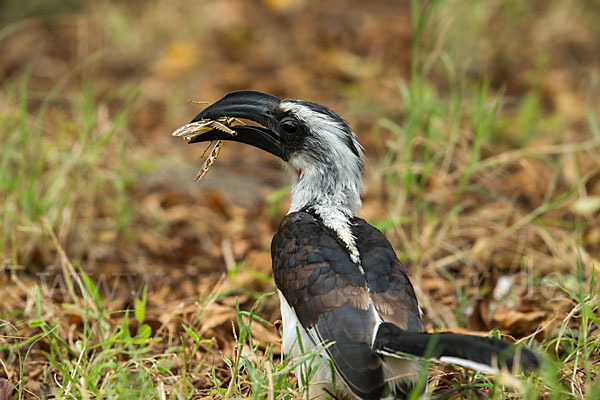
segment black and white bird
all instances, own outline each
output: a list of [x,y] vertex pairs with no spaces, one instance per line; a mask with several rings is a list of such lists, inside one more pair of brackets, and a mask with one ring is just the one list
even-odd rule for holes
[[[283,99],[261,92],[244,90],[231,92],[199,113],[193,121],[231,117],[253,120],[261,126],[240,125],[232,127],[238,134],[234,136],[220,130],[212,130],[193,139],[191,143],[218,140],[232,140],[255,146],[284,160],[295,172],[291,192],[291,207],[274,236],[271,248],[273,273],[280,300],[283,326],[283,352],[295,356],[325,344],[320,356],[332,362],[322,362],[310,380],[310,398],[320,398],[332,393],[339,398],[377,399],[384,398],[405,398],[416,383],[422,363],[408,355],[432,357],[485,372],[492,372],[501,367],[511,368],[518,364],[527,369],[537,369],[538,360],[535,354],[526,348],[516,350],[513,345],[500,340],[452,333],[430,334],[423,331],[421,312],[411,283],[392,246],[382,233],[354,214],[361,206],[363,150],[347,123],[338,115],[324,106],[307,101]],[[299,382],[306,364],[296,370]]]

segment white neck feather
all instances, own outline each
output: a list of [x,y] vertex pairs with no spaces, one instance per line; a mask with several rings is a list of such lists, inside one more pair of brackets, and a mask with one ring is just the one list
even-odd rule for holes
[[294,180],[291,192],[291,203],[289,214],[310,207],[317,213],[327,227],[333,230],[346,245],[354,262],[360,263],[359,255],[351,229],[350,220],[361,206],[360,192],[362,188],[362,148],[343,121],[333,119],[328,116],[296,103],[291,102],[282,104],[282,109],[293,114],[312,129],[303,149],[290,157],[289,164],[300,174]]
[[341,170],[333,166],[326,167],[307,163],[303,163],[304,165],[300,171],[300,175],[293,184],[291,192],[291,203],[289,212],[298,211],[308,206],[323,208],[334,209],[348,217],[352,217],[361,206],[360,189],[362,184],[360,176],[351,176],[349,169]]
[[324,225],[333,230],[344,243],[349,250],[352,261],[359,264],[360,260],[359,255],[351,229],[350,220],[361,206],[360,193],[360,181],[344,178],[336,178],[333,172],[327,173],[302,170],[302,174],[292,187],[291,196],[291,205],[289,213],[297,211],[309,206],[320,216]]

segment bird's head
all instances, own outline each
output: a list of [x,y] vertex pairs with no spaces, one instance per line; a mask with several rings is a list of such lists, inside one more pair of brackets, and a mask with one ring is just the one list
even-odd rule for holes
[[300,100],[281,99],[270,94],[254,91],[243,90],[231,92],[199,113],[192,122],[223,117],[233,117],[247,119],[257,123],[262,126],[238,125],[231,128],[237,132],[235,136],[219,130],[212,130],[193,139],[190,143],[194,143],[215,140],[228,140],[242,142],[259,148],[281,158],[296,171],[291,197],[291,211],[296,211],[306,207],[333,207],[350,216],[360,207],[360,191],[362,187],[363,151],[354,134],[343,119],[328,108],[318,104]]

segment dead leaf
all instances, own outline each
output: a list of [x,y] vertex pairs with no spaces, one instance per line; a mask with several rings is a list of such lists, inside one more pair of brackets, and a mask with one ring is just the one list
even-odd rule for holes
[[140,243],[145,246],[146,249],[152,254],[160,257],[163,253],[162,242],[156,239],[154,235],[148,232],[140,231],[139,236]]
[[217,327],[226,323],[228,324],[236,319],[235,309],[227,306],[223,306],[216,303],[212,303],[208,308],[202,318],[200,333],[200,335],[209,330]]
[[514,310],[507,310],[503,307],[500,307],[493,315],[492,320],[503,329],[506,330],[515,335],[526,334],[533,332],[545,318],[547,312],[541,311],[522,312]]
[[489,296],[482,299],[477,300],[474,307],[472,312],[467,321],[467,329],[479,331],[485,331],[490,329],[488,318],[489,312],[489,304],[490,300]]
[[7,379],[3,378],[0,378],[0,400],[9,400],[11,397],[11,393],[14,387],[12,383]]
[[297,6],[298,1],[294,0],[263,0],[265,5],[271,10],[282,14],[287,12]]
[[177,41],[169,44],[160,57],[156,62],[152,71],[152,76],[160,80],[168,81],[189,71],[198,60],[199,55],[198,48],[195,43],[189,42]]
[[281,352],[277,341],[281,338],[276,332],[274,328],[265,326],[265,325],[257,321],[254,321],[251,326],[251,332],[254,339],[263,344],[267,347],[271,344],[273,344],[277,352]]
[[227,218],[231,218],[230,206],[225,198],[221,192],[213,190],[207,190],[203,195],[201,201],[212,210]]
[[245,257],[243,263],[245,267],[266,274],[270,274],[272,269],[271,256],[269,252],[263,251],[257,251],[253,250]]

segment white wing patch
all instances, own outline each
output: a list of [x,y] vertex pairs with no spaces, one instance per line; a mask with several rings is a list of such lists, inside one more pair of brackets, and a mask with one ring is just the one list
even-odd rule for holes
[[473,370],[489,374],[494,374],[498,372],[498,370],[488,365],[456,357],[444,356],[440,357],[439,361],[446,363],[453,364],[472,369]]
[[[279,295],[283,329],[282,342],[282,350],[284,354],[289,354],[293,357],[298,357],[315,349],[320,341],[318,334],[314,328],[307,331],[301,324],[298,319],[294,310],[287,302],[281,291],[277,290]],[[333,378],[331,374],[332,370],[329,362],[322,362],[312,377],[308,391],[310,395],[311,400],[322,399],[326,399],[329,394],[333,392],[332,387]],[[301,363],[294,371],[298,381],[301,391],[305,390],[302,377],[309,367]],[[351,392],[343,380],[338,377],[336,380],[336,390],[351,396]],[[318,357],[329,358],[327,351],[321,351]],[[302,340],[302,349],[298,342]]]

